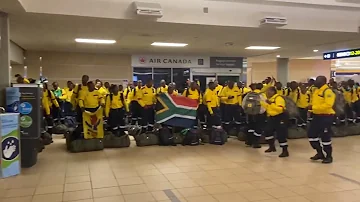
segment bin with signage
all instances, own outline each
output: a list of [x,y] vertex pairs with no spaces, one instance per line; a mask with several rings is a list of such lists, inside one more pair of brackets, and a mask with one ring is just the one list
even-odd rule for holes
[[0,178],[5,178],[13,176],[20,174],[21,169],[20,168],[20,141],[19,118],[19,113],[8,113],[6,114],[0,114],[0,138],[1,142],[0,149],[1,147],[0,170]]
[[27,85],[21,84],[18,85],[14,84],[13,87],[6,88],[6,98],[7,112],[12,112],[20,114],[20,129],[21,151],[21,167],[30,167],[36,164],[37,160],[39,142],[39,138],[41,133],[42,113],[42,108],[41,103],[42,93],[41,88],[37,85],[25,84]]

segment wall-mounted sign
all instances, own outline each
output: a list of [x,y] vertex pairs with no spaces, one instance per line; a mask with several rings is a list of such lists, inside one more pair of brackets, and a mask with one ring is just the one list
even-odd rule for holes
[[174,68],[179,67],[179,68],[186,67],[209,67],[209,57],[195,56],[167,56],[145,55],[133,55],[132,58],[132,66],[135,67],[176,67]]
[[243,66],[243,58],[241,57],[210,57],[210,68],[242,68]]
[[355,57],[359,57],[360,55],[360,48],[356,49],[346,50],[339,51],[329,52],[323,54],[323,58],[324,60],[337,59],[346,58]]

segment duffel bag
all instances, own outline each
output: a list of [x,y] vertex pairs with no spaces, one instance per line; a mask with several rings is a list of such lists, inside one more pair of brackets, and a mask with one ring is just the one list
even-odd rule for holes
[[70,146],[70,152],[77,153],[82,152],[86,152],[103,150],[104,148],[103,142],[102,139],[97,139],[93,138],[95,139],[79,139],[71,141]]
[[129,147],[130,145],[130,139],[128,135],[125,135],[118,137],[112,134],[110,135],[105,135],[103,140],[104,148],[120,148]]
[[238,134],[237,133],[237,129],[234,127],[229,130],[229,134],[227,135],[231,136],[235,136],[235,138]]
[[242,131],[240,131],[237,136],[239,141],[245,141],[246,139],[246,133]]
[[136,136],[141,134],[142,130],[143,129],[139,126],[130,126],[128,130],[128,134],[135,137]]
[[53,143],[52,135],[47,132],[45,132],[41,134],[42,142],[44,145],[51,145],[49,144]]
[[347,136],[352,136],[359,135],[360,133],[360,125],[357,123],[351,123],[353,124],[348,124],[345,130],[347,131]]
[[136,142],[136,145],[140,147],[142,146],[146,146],[157,145],[159,144],[159,139],[157,135],[156,134],[148,133],[143,133],[134,137]]
[[160,146],[164,146],[177,145],[174,142],[174,135],[173,135],[168,127],[163,127],[158,131],[159,137],[159,144]]
[[350,133],[348,133],[349,131],[347,127],[348,126],[343,125],[345,126],[332,126],[331,128],[333,133],[333,137],[344,137],[348,135]]
[[184,136],[182,144],[183,146],[187,145],[192,146],[196,146],[200,144],[200,131],[195,129],[185,129],[181,132],[185,135]]
[[222,129],[212,129],[210,136],[210,144],[221,145],[225,144],[225,143],[227,140],[227,133]]
[[200,138],[202,143],[209,143],[210,141],[210,133],[212,133],[208,131],[210,130],[206,130],[202,129],[200,131]]
[[301,128],[294,126],[295,127],[290,127],[288,130],[288,139],[297,139],[306,138],[307,136],[307,131],[302,128]]
[[54,126],[52,130],[53,134],[64,134],[68,131],[68,127],[64,124],[59,124],[55,126]]
[[183,135],[178,133],[176,133],[172,136],[174,136],[174,143],[177,144],[182,144],[183,142]]
[[68,127],[66,128],[76,128],[76,119],[74,117],[70,116],[66,116],[64,120],[64,125]]
[[44,148],[45,150],[45,146],[43,142],[43,140],[40,136],[38,144],[38,151],[39,153],[43,151]]

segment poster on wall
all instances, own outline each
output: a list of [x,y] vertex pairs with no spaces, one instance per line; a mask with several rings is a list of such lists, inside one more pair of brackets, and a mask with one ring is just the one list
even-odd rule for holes
[[20,141],[19,118],[19,113],[11,113],[7,114],[0,114],[0,125],[1,153],[0,178],[4,178],[20,174]]
[[33,87],[29,85],[29,87],[10,87],[6,88],[6,98],[7,112],[18,113],[20,114],[20,120],[21,138],[38,138],[41,132],[40,127],[42,121],[42,117],[41,96],[42,98],[41,88],[37,87]]

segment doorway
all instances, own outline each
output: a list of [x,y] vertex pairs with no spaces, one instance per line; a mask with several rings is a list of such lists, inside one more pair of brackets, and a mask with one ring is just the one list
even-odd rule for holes
[[205,91],[207,87],[208,82],[213,81],[216,79],[216,75],[215,74],[213,75],[193,75],[192,78],[193,81],[198,80],[200,83],[200,88],[201,92],[205,92]]

